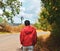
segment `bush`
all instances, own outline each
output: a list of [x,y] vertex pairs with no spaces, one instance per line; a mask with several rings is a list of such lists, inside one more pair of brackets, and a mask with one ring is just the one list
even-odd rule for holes
[[57,41],[59,41],[55,39],[54,41],[54,38],[50,37],[51,35],[47,38],[44,40],[44,36],[46,35],[44,35],[39,37],[38,36],[37,43],[35,46],[34,51],[60,51],[60,44],[59,46]]
[[37,44],[35,46],[34,51],[49,51],[47,47],[47,45],[45,41],[42,40],[44,39],[40,36],[37,40]]

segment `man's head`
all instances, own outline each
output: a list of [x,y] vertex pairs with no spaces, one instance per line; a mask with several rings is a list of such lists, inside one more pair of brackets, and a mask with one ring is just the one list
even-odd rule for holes
[[26,25],[24,26],[29,26],[30,25],[30,21],[29,20],[25,20],[24,24]]

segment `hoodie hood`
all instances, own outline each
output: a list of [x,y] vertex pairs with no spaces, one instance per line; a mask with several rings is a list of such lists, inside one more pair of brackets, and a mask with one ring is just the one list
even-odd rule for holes
[[33,28],[31,26],[27,26],[24,28],[24,32],[27,34],[31,34],[33,32]]

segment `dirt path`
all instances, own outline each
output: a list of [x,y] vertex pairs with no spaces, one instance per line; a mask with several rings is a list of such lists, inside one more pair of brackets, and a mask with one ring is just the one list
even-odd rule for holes
[[5,34],[2,35],[1,33],[0,38],[0,51],[18,51],[21,45],[20,46],[19,38],[19,34],[9,34],[3,35]]

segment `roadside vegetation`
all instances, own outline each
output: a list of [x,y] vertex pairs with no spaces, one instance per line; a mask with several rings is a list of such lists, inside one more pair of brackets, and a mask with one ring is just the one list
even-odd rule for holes
[[3,27],[0,27],[0,32],[2,33],[6,32],[4,33],[15,33],[13,32],[17,33],[21,31],[21,30],[24,26],[24,25],[12,26],[8,24]]
[[[37,42],[35,50],[38,51],[60,51],[60,0],[41,0],[42,2],[42,10],[40,14],[39,15],[38,23],[35,24],[35,26],[39,29],[45,30],[49,30],[51,32],[51,36],[50,34],[49,38],[47,38],[45,42],[43,41],[42,37],[40,37],[38,38],[38,42]],[[39,25],[40,25],[40,26],[39,27]]]

